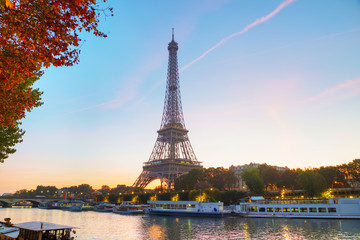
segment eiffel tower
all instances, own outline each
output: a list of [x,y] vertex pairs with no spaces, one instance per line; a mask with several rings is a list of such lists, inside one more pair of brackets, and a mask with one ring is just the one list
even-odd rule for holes
[[172,40],[168,45],[169,57],[168,66],[166,91],[163,114],[160,128],[155,145],[148,161],[144,163],[142,172],[133,185],[134,188],[144,189],[148,184],[154,180],[159,179],[161,183],[162,188],[172,189],[174,186],[175,179],[181,175],[188,173],[191,169],[198,168],[202,168],[201,163],[197,160],[188,137],[184,119],[181,101],[180,89],[177,59],[178,44],[174,40],[174,29],[172,29]]

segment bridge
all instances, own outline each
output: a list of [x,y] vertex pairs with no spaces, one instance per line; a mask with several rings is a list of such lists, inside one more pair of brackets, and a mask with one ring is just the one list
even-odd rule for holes
[[12,205],[20,202],[25,201],[31,202],[34,207],[37,207],[39,204],[44,203],[59,201],[64,200],[61,198],[57,198],[39,197],[31,197],[27,198],[13,197],[0,197],[0,205],[2,205],[2,207],[12,207]]

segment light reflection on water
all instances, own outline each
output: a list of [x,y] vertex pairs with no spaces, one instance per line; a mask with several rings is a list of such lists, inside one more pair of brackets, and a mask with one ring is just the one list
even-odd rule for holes
[[17,223],[31,221],[43,221],[78,227],[76,235],[78,240],[108,240],[131,239],[245,239],[356,239],[360,239],[360,220],[331,220],[325,219],[321,220],[311,219],[247,219],[235,217],[215,218],[162,217],[158,216],[127,216],[110,213],[88,212],[73,212],[57,210],[6,208],[0,208],[0,221],[9,216],[13,223]]

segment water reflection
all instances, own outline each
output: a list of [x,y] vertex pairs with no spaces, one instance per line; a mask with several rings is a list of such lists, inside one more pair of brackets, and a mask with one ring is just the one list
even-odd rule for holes
[[3,208],[5,209],[0,209],[0,219],[10,217],[14,223],[30,221],[44,221],[79,227],[76,235],[78,240],[108,240],[131,239],[200,239],[360,239],[360,220],[339,220],[291,219],[250,219],[233,217],[219,218],[173,217],[147,216],[125,216],[111,213],[89,212],[72,212],[56,210]]

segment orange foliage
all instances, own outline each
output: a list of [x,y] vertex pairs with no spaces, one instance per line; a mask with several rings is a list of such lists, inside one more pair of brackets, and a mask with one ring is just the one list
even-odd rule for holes
[[106,37],[105,34],[98,30],[98,19],[101,12],[106,13],[106,12],[112,13],[112,9],[100,9],[95,0],[0,0],[0,126],[11,126],[15,121],[25,117],[25,111],[29,111],[34,106],[35,102],[31,94],[31,90],[20,90],[18,85],[24,82],[28,78],[33,78],[38,75],[43,67],[56,66],[70,66],[78,62],[78,58],[80,51],[78,47],[81,40],[78,36],[77,32],[83,30],[90,32],[97,36]]

